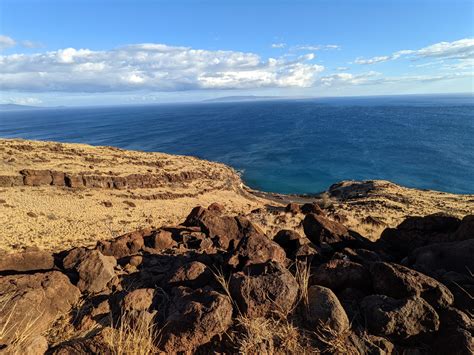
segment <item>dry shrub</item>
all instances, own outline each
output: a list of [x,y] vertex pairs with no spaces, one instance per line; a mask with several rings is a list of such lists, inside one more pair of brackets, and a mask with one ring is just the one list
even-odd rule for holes
[[10,309],[3,320],[3,325],[0,325],[0,344],[8,345],[7,354],[23,354],[26,347],[33,336],[37,334],[37,330],[38,322],[42,315],[41,314],[36,317],[32,318],[26,315],[19,320],[14,318],[16,306],[14,302],[14,294],[4,294],[0,296],[0,311],[2,314],[5,310]]
[[121,355],[125,354],[142,355],[154,354],[159,352],[155,344],[157,344],[159,340],[159,334],[150,318],[143,312],[131,314],[127,312],[122,315],[118,325],[114,328],[110,328],[110,331],[105,332],[105,340],[112,354]]

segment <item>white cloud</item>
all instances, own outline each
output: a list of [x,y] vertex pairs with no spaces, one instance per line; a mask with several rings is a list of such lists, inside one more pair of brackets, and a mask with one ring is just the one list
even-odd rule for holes
[[20,42],[21,46],[25,47],[26,48],[40,48],[44,46],[42,43],[28,40],[24,40]]
[[44,102],[40,99],[33,97],[10,97],[12,98],[8,98],[2,102],[5,103],[10,104],[25,105],[37,105],[42,103]]
[[350,69],[347,67],[336,67],[336,70],[339,71],[346,71]]
[[286,47],[286,43],[273,43],[272,45],[271,43],[271,48],[284,48]]
[[314,54],[310,53],[292,60],[281,58],[271,58],[264,60],[258,54],[233,51],[213,51],[171,46],[160,44],[147,43],[131,45],[106,51],[70,48],[35,54],[22,54],[0,55],[0,89],[6,91],[11,90],[37,92],[59,91],[64,92],[108,92],[137,90],[172,91],[202,89],[243,89],[273,87],[308,87],[314,84],[319,73],[323,71],[325,67],[309,62],[314,58]]
[[12,38],[8,36],[4,35],[0,35],[0,50],[12,47],[16,45],[16,41]]
[[329,50],[337,50],[341,49],[341,46],[333,44],[328,44],[330,45],[298,45],[291,47],[291,50],[296,51],[310,51]]
[[456,59],[474,58],[474,38],[467,38],[451,42],[441,42],[416,50],[403,50],[395,52],[390,55],[372,57],[368,59],[360,58],[355,59],[355,63],[367,65],[384,62],[397,59],[403,57],[407,57],[412,59],[433,58]]

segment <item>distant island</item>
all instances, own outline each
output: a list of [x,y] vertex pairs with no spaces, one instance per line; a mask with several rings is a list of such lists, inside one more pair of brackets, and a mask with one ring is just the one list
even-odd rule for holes
[[203,102],[233,102],[252,101],[273,100],[278,100],[285,99],[285,97],[275,96],[258,96],[251,95],[247,96],[231,96],[221,97],[210,99],[203,100]]

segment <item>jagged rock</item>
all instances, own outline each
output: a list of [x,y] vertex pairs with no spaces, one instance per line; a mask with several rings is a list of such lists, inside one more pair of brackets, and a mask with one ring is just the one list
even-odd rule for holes
[[279,245],[285,250],[287,257],[294,258],[295,254],[300,247],[305,244],[304,240],[297,232],[290,230],[285,229],[279,231],[272,240]]
[[149,229],[145,229],[125,234],[114,239],[107,241],[99,241],[97,244],[97,248],[103,255],[116,257],[116,259],[120,259],[127,256],[134,255],[142,249],[144,245],[144,239],[152,234],[152,231]]
[[290,311],[295,303],[298,292],[298,286],[297,282],[291,273],[278,263],[268,262],[268,263],[257,265],[252,265],[239,272],[232,275],[230,283],[230,291],[241,312],[246,315],[253,318],[274,315],[279,316],[286,316]]
[[308,307],[305,313],[305,320],[309,323],[311,327],[316,329],[321,332],[330,337],[339,335],[349,330],[350,325],[349,320],[345,311],[335,294],[329,288],[315,285],[308,288]]
[[433,244],[415,249],[409,256],[408,260],[411,266],[415,269],[429,273],[439,270],[448,271],[453,271],[467,275],[474,270],[474,239],[462,240],[464,241],[445,243]]
[[169,311],[169,315],[166,320],[161,336],[160,348],[167,353],[187,352],[191,353],[196,348],[208,342],[215,336],[224,333],[232,323],[232,305],[229,298],[207,287],[193,291],[184,287],[179,287],[174,289],[174,294]]
[[104,256],[99,250],[89,250],[82,248],[75,248],[64,258],[63,264],[66,269],[74,269],[78,275],[78,280],[77,287],[83,292],[92,293],[98,293],[107,289],[111,281],[116,278],[114,269],[117,264],[116,259],[112,256]]
[[419,296],[426,300],[432,307],[445,307],[451,305],[454,299],[452,294],[447,287],[434,279],[421,273],[403,266],[393,263],[379,262],[370,265],[370,275],[372,279],[373,287],[376,293],[383,294],[395,298],[404,298],[413,295]]
[[355,240],[349,233],[349,232],[345,226],[337,222],[330,220],[323,216],[312,213],[306,215],[305,219],[303,221],[303,225],[304,231],[309,240],[318,246],[322,244],[336,245],[349,242],[353,242]]
[[234,252],[229,259],[228,264],[236,268],[240,268],[254,264],[260,264],[269,261],[274,261],[285,265],[286,259],[286,252],[277,244],[264,235],[256,234],[244,237],[241,239]]
[[28,330],[29,335],[33,336],[38,335],[47,330],[56,319],[62,315],[70,311],[71,307],[77,303],[80,296],[80,292],[76,287],[72,285],[67,276],[57,271],[48,271],[50,272],[20,275],[12,275],[0,277],[0,296],[7,299],[2,301],[4,307],[0,307],[0,329],[4,328],[8,331],[2,336],[4,341],[8,342],[13,337],[15,332],[25,332],[25,327],[30,326]]
[[53,180],[53,179],[49,170],[40,170],[24,169],[19,172],[23,175],[23,179],[24,185],[33,186],[48,185],[52,184]]
[[460,225],[456,231],[453,237],[453,239],[459,241],[463,240],[472,239],[474,238],[474,215],[470,214],[472,215],[467,215],[461,220],[461,224]]
[[168,283],[174,286],[184,286],[194,288],[203,287],[210,284],[213,280],[213,276],[211,270],[204,264],[197,261],[193,261],[181,266],[176,270],[172,273]]
[[469,355],[474,353],[474,339],[472,335],[474,332],[474,320],[464,313],[452,307],[449,307],[439,312],[441,323],[439,334],[432,346],[432,350],[434,354],[444,354]]
[[237,244],[244,236],[259,235],[263,234],[262,231],[248,220],[242,217],[221,216],[220,213],[213,210],[205,209],[201,207],[195,207],[188,216],[184,224],[186,226],[195,226],[200,227],[207,236],[214,240],[216,245],[222,248],[227,249],[231,246],[235,247]]
[[18,253],[6,254],[1,256],[0,261],[0,272],[24,272],[44,270],[48,270],[53,269],[54,265],[54,259],[51,253],[46,251],[36,250],[27,250],[27,251]]
[[381,355],[388,355],[393,354],[394,346],[391,342],[384,338],[368,334],[364,334],[360,335],[353,332],[351,332],[347,339],[346,343],[348,343],[350,349],[354,351],[350,352],[356,354]]
[[426,335],[437,331],[440,323],[438,314],[425,300],[417,296],[401,299],[396,299],[383,295],[372,295],[364,298],[361,303],[361,308],[369,331],[375,335],[386,336],[396,340],[406,340],[416,336]]
[[409,217],[395,228],[388,228],[383,231],[380,238],[379,243],[387,245],[390,251],[400,256],[404,256],[414,249],[430,244],[457,241],[461,240],[456,238],[466,238],[465,234],[456,235],[455,233],[462,221],[455,217],[443,214],[434,214],[423,217]]
[[370,289],[371,285],[370,279],[370,275],[366,267],[360,264],[345,260],[341,260],[335,259],[321,265],[312,273],[311,280],[311,284],[321,285],[329,288],[335,291],[344,289],[345,288],[358,288],[363,290]]
[[155,294],[155,289],[149,288],[141,288],[132,291],[126,294],[121,301],[121,307],[122,311],[145,311],[149,310],[153,303]]
[[365,249],[359,248],[358,249],[344,248],[341,252],[352,261],[361,264],[368,264],[373,262],[384,261],[385,257],[382,252],[377,252]]
[[294,215],[299,213],[301,212],[301,208],[299,204],[295,203],[289,203],[285,208],[285,212],[294,214]]
[[225,207],[223,205],[216,202],[214,202],[208,206],[208,210],[211,211],[221,214],[225,211]]
[[318,204],[314,203],[306,203],[301,206],[301,212],[306,215],[312,213],[318,215],[325,216],[325,214]]

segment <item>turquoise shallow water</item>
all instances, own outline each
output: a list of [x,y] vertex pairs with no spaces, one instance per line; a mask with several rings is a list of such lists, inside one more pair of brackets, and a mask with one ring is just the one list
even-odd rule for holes
[[229,103],[209,103],[170,105],[46,109],[0,112],[0,136],[117,146],[122,148],[192,155],[228,164],[241,171],[246,183],[255,189],[284,193],[314,193],[326,189],[330,184],[345,179],[387,179],[406,186],[460,193],[474,193],[474,100],[472,95],[450,95],[446,96],[410,96],[363,98],[346,98],[268,101]]

